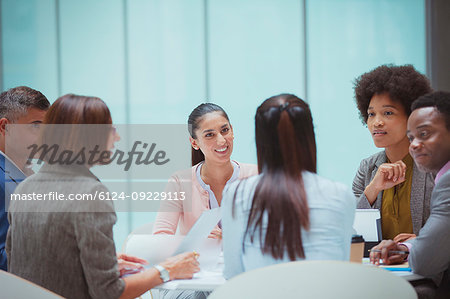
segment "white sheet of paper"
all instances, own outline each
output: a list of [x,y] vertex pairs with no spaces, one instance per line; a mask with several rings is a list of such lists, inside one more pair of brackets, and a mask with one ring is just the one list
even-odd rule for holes
[[353,227],[356,230],[357,234],[362,235],[366,242],[377,242],[378,240],[377,221],[380,217],[380,211],[377,209],[356,209],[355,217]]
[[[134,235],[130,238],[124,251],[125,253],[142,258],[149,262],[147,267],[151,267],[162,262],[166,259],[177,254],[176,251],[184,239],[184,236],[168,235],[142,235]],[[221,241],[216,239],[211,239],[205,238],[192,246],[196,252],[200,255],[198,260],[202,271],[205,270],[209,271],[216,268],[219,261],[219,257],[221,249]]]
[[216,239],[208,239],[209,234],[219,221],[221,216],[220,208],[209,210],[202,213],[202,214],[186,236],[174,235],[166,235],[160,234],[156,235],[146,234],[138,234],[132,235],[128,241],[124,252],[144,259],[149,262],[149,267],[159,263],[172,256],[182,253],[195,251],[200,254],[199,260],[200,266],[202,270],[208,270],[216,267],[221,249],[221,241]]
[[197,250],[198,246],[208,237],[210,233],[218,223],[221,218],[221,213],[220,208],[221,207],[213,209],[204,211],[188,233],[185,237],[180,245],[174,254],[179,254],[185,252]]

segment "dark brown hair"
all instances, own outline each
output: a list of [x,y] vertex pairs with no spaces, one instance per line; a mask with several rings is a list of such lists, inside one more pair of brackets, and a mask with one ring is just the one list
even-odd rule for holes
[[[106,147],[111,126],[104,126],[112,124],[111,114],[107,106],[101,99],[96,97],[82,96],[71,94],[67,94],[57,99],[51,106],[46,114],[43,122],[44,124],[41,137],[42,144],[50,146],[57,145],[60,147],[59,151],[67,150],[77,153],[83,149],[87,151],[97,148],[100,153],[107,151]],[[85,161],[76,164],[90,164]]]
[[[261,244],[263,253],[269,253],[276,259],[282,259],[286,250],[290,260],[305,257],[302,241],[301,229],[309,230],[309,210],[302,177],[302,171],[316,172],[316,143],[311,113],[308,104],[294,95],[290,94],[282,94],[269,98],[258,107],[255,118],[255,129],[258,165],[259,171],[262,175],[256,187],[247,224],[245,235],[249,234],[252,242],[255,234],[259,229]],[[264,242],[262,236],[263,220],[266,216],[268,221]]]
[[[194,109],[191,113],[188,118],[188,129],[191,137],[195,139],[197,138],[195,131],[198,129],[204,115],[214,112],[219,112],[229,121],[228,115],[226,113],[223,108],[218,105],[211,103],[202,103]],[[205,160],[205,156],[200,149],[194,150],[196,149],[192,148],[191,153],[192,166],[193,166]]]
[[367,110],[372,97],[376,94],[388,93],[391,100],[399,103],[402,105],[407,116],[411,114],[411,103],[419,97],[432,91],[429,80],[425,76],[420,73],[411,65],[396,66],[392,65],[383,65],[363,74],[355,80],[354,85],[355,97],[361,120],[367,124],[368,114]]
[[51,106],[44,119],[44,124],[111,124],[112,121],[110,112],[107,106],[100,98],[96,97],[75,95],[76,94],[67,94],[57,99]]

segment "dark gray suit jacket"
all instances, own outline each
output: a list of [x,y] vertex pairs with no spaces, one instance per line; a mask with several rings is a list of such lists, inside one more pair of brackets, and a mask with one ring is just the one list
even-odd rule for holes
[[[434,185],[434,180],[431,174],[421,172],[414,163],[412,182],[410,203],[413,232],[417,235],[429,217],[431,195]],[[367,209],[374,208],[381,209],[383,192],[380,192],[372,206],[369,203],[364,193],[365,188],[373,179],[380,165],[387,162],[385,151],[382,151],[369,157],[361,161],[359,169],[354,178],[352,189],[358,201],[357,206],[358,209]]]
[[[409,259],[409,263],[414,273],[416,273],[431,278],[438,285],[450,284],[449,273],[450,275],[450,171],[448,171],[440,178],[433,191],[431,201],[431,213],[426,223],[416,238],[408,242],[411,246]],[[442,279],[444,272],[446,272],[446,280]]]
[[[10,272],[31,281],[67,298],[118,298],[124,290],[124,281],[119,278],[119,274],[112,229],[116,221],[116,215],[111,201],[102,201],[98,200],[92,201],[12,201],[8,215],[10,226],[7,237],[8,268]],[[73,194],[92,194],[109,191],[86,167],[80,166],[69,167],[44,165],[38,173],[29,177],[17,187],[15,194],[48,194],[53,191],[66,195]]]

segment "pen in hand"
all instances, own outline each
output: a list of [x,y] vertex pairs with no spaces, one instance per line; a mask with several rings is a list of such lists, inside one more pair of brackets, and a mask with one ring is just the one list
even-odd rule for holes
[[[395,250],[391,250],[387,252],[390,254],[409,254],[409,251],[401,251]],[[374,252],[381,253],[381,250],[377,249],[371,249],[373,250],[369,250],[369,252]]]

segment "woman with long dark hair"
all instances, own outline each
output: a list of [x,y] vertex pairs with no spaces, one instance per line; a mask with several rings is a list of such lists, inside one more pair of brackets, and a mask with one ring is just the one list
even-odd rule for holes
[[349,260],[352,230],[356,201],[350,190],[344,185],[330,181],[316,174],[316,145],[311,113],[308,105],[296,96],[289,94],[282,94],[268,99],[258,107],[255,118],[256,143],[259,175],[232,184],[224,194],[222,211],[223,239],[225,265],[224,276],[229,278],[242,272],[276,263],[305,259]]
[[[204,211],[221,206],[222,192],[227,185],[238,179],[242,179],[256,174],[257,170],[255,165],[240,163],[230,159],[233,148],[233,130],[226,112],[218,105],[211,103],[203,103],[195,108],[189,116],[188,121],[192,154],[192,167],[188,173],[182,174],[178,173],[173,176],[169,183],[169,191],[175,193],[186,192],[187,196],[186,200],[180,201],[163,201],[154,226],[154,234],[175,234],[179,225],[179,231],[182,235],[186,234]],[[221,238],[221,230],[218,226],[209,237]]]

